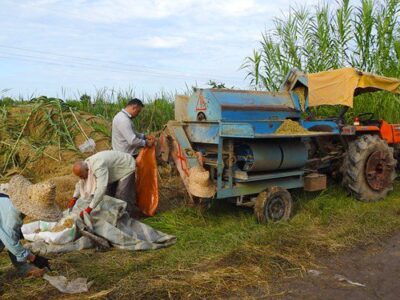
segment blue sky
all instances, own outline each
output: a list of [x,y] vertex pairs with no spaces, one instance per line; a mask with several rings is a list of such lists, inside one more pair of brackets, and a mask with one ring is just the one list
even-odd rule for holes
[[290,6],[305,5],[314,6],[319,0],[263,0],[222,0],[218,1],[204,0],[129,0],[79,0],[59,1],[55,0],[19,1],[0,0],[0,92],[5,89],[11,89],[2,95],[22,96],[27,97],[31,95],[65,96],[70,97],[79,92],[93,93],[96,88],[134,89],[138,94],[152,95],[163,90],[169,92],[181,92],[191,85],[204,86],[209,79],[225,82],[229,86],[245,88],[249,85],[244,79],[245,75],[239,68],[245,58],[258,44],[262,31],[273,28],[273,18],[288,12]]

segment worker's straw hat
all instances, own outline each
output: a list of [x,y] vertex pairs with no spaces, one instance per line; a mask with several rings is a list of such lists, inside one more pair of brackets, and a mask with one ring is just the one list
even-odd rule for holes
[[12,177],[9,183],[8,194],[14,206],[21,212],[26,215],[40,220],[55,221],[61,217],[61,212],[55,203],[56,192],[56,188],[53,183],[49,182],[33,184],[27,179],[20,175],[17,175]]
[[189,170],[189,192],[193,195],[197,197],[206,198],[210,198],[214,195],[216,190],[215,187],[210,180],[210,176],[209,171],[205,170],[202,166],[195,166]]

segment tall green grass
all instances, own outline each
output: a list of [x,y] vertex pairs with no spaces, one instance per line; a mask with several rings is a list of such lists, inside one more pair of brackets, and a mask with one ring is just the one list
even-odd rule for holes
[[[274,20],[274,28],[262,34],[259,48],[254,50],[251,56],[246,57],[242,67],[246,70],[250,85],[255,89],[278,90],[288,71],[293,67],[309,73],[350,66],[366,71],[392,77],[400,78],[400,0],[360,0],[353,7],[349,0],[338,0],[336,9],[328,2],[322,2],[313,8],[307,7],[291,8],[288,15]],[[390,95],[386,93],[381,93],[374,95],[361,95],[356,98],[354,111],[350,111],[349,115],[365,112],[373,112],[379,117],[384,118],[392,122],[400,122],[400,108],[399,97]],[[335,115],[337,108],[322,109],[322,113]]]
[[162,92],[152,97],[137,96],[133,89],[120,90],[108,89],[104,88],[96,91],[96,93],[92,96],[85,94],[79,95],[79,99],[70,99],[66,100],[66,104],[78,110],[87,112],[94,115],[99,116],[111,121],[114,116],[123,108],[124,108],[129,100],[136,97],[144,101],[145,107],[136,119],[134,119],[135,128],[139,131],[147,133],[160,131],[168,121],[174,118],[174,102],[175,95],[171,93],[166,93]]
[[[105,119],[111,121],[120,110],[125,107],[129,100],[136,97],[140,99],[144,102],[145,106],[137,118],[134,119],[135,128],[141,132],[147,133],[160,131],[167,122],[174,118],[174,103],[175,93],[169,93],[161,92],[152,97],[148,97],[136,95],[133,89],[118,90],[105,88],[97,90],[92,96],[85,93],[78,93],[73,97],[61,99],[57,98],[43,96],[35,97],[28,99],[19,98],[17,99],[6,96],[0,97],[0,109],[5,109],[12,105],[32,103],[59,103],[63,108],[67,110],[71,108],[82,112],[86,112]],[[96,129],[106,135],[110,135],[111,128],[106,128],[103,126]]]

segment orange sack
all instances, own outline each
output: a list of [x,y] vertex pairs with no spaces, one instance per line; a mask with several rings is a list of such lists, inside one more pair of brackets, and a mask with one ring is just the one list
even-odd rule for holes
[[155,146],[150,147],[146,147],[141,150],[136,160],[136,192],[137,200],[136,198],[137,205],[141,212],[149,216],[154,216],[155,213],[158,206],[159,199],[158,188],[157,165],[155,153]]

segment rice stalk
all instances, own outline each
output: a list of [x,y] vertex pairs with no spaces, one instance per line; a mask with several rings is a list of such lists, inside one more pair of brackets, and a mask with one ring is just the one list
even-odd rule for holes
[[69,109],[76,122],[76,123],[79,128],[81,132],[84,136],[87,139],[85,140],[89,140],[89,138],[83,129],[78,120],[76,117],[76,116],[70,106]]
[[24,131],[28,124],[33,113],[34,113],[36,109],[37,108],[33,109],[32,110],[28,116],[19,134],[17,139],[13,145],[5,161],[2,173],[6,173],[5,172],[8,166],[9,162],[11,158],[14,154],[17,146],[22,136]]

